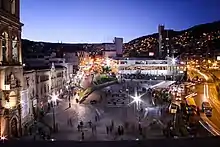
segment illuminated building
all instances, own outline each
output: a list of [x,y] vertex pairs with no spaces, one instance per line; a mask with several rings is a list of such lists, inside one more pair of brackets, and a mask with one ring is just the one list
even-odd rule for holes
[[173,60],[153,60],[141,58],[119,58],[117,59],[118,65],[118,70],[120,74],[134,74],[139,73],[143,74],[156,75],[172,75],[175,73],[179,73],[177,64],[173,63]]
[[17,137],[22,135],[22,123],[24,123],[21,118],[23,113],[22,110],[22,100],[28,92],[23,88],[23,69],[22,62],[21,39],[21,32],[23,24],[20,21],[20,9],[19,11],[20,4],[20,0],[1,0],[0,9],[0,36],[1,34],[0,43],[0,72],[1,78],[0,82],[1,104],[1,119],[0,123],[1,127],[1,136],[13,137]]

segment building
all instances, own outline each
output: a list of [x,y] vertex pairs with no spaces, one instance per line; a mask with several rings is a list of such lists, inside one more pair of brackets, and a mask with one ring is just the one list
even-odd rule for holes
[[102,55],[105,57],[111,58],[114,57],[122,57],[123,53],[123,38],[121,38],[115,37],[113,42],[115,43],[105,43],[104,45],[104,49],[102,51]]
[[154,60],[142,58],[119,58],[115,60],[118,60],[118,70],[120,74],[137,74],[137,73],[141,74],[145,74],[157,76],[171,76],[171,75],[179,73],[179,69],[177,64],[176,63],[172,63],[172,61],[167,59],[168,60]]
[[165,26],[163,25],[159,25],[158,28],[158,51],[157,56],[158,54],[159,59],[165,59],[168,55],[170,58],[173,54],[174,53],[178,53],[178,49],[172,49],[171,51],[171,46],[170,41],[169,32],[173,32],[173,30],[169,30],[165,29]]
[[84,51],[83,48],[77,47],[79,46],[73,46],[75,45],[71,46],[63,45],[61,49],[63,59],[65,60],[65,65],[66,63],[65,67],[67,68],[67,81],[71,81],[69,80],[72,79],[73,75],[76,73],[79,68],[79,64],[84,60],[89,57],[89,52]]
[[27,90],[23,86],[23,68],[22,63],[21,40],[21,33],[23,24],[20,21],[20,0],[1,0],[0,7],[0,36],[1,34],[0,42],[0,71],[1,79],[0,83],[1,103],[1,113],[0,115],[1,119],[0,123],[1,127],[1,136],[14,137],[18,137],[22,135],[22,129],[25,123],[22,119],[31,116],[24,111],[27,101],[21,101],[26,100]]
[[46,66],[37,67],[30,69],[24,68],[24,84],[27,89],[28,93],[29,103],[29,113],[33,115],[36,118],[38,114],[39,109],[45,111],[43,112],[47,112],[48,102],[51,98],[50,96],[55,93],[56,94],[61,94],[65,89],[65,78],[66,68],[62,66],[55,66],[53,65],[52,67]]

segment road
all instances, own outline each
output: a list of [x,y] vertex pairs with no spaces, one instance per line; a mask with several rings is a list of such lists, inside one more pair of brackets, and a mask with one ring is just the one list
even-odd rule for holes
[[218,92],[217,92],[215,83],[212,79],[211,75],[208,73],[203,72],[205,71],[194,70],[195,73],[196,71],[198,75],[199,75],[208,81],[208,82],[197,83],[195,87],[197,92],[197,96],[194,97],[196,103],[199,108],[201,108],[202,102],[207,101],[209,101],[213,108],[213,112],[212,117],[206,117],[202,112],[201,114],[201,118],[206,125],[206,127],[212,131],[217,135],[220,135],[220,102],[218,98]]

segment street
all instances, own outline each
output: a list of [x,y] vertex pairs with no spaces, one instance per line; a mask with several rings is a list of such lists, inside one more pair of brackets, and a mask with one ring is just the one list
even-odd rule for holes
[[212,116],[210,117],[205,116],[205,114],[201,113],[200,118],[205,122],[207,129],[210,129],[214,134],[219,135],[220,135],[220,102],[218,98],[218,93],[216,89],[216,85],[214,81],[210,82],[212,78],[208,73],[205,73],[200,71],[200,73],[199,73],[202,78],[208,77],[209,82],[207,82],[197,83],[195,87],[196,89],[197,95],[194,99],[197,105],[197,106],[201,108],[202,104],[202,102],[207,101],[211,104],[213,108],[212,112]]

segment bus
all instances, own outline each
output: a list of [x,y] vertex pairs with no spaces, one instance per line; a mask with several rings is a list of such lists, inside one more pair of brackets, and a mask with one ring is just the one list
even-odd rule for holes
[[194,100],[194,98],[190,97],[188,98],[186,98],[186,103],[187,105],[186,110],[187,114],[192,115],[196,115],[197,113],[197,108],[196,104]]

